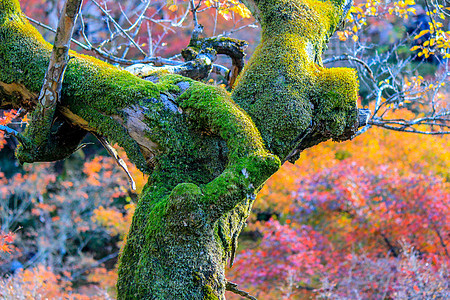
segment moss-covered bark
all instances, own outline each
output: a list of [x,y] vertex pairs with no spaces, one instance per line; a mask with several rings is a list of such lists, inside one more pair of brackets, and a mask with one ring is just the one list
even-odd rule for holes
[[[224,267],[235,251],[237,238],[249,213],[257,191],[280,166],[280,160],[292,159],[303,149],[329,138],[346,139],[355,127],[357,82],[353,71],[346,69],[326,69],[320,66],[320,56],[327,39],[342,17],[342,3],[307,0],[266,0],[247,3],[259,18],[263,28],[263,42],[245,70],[232,96],[224,90],[175,75],[154,74],[155,83],[141,79],[93,58],[72,52],[62,88],[62,99],[58,107],[59,127],[46,142],[35,146],[26,158],[29,162],[55,160],[70,154],[75,148],[74,136],[80,139],[86,131],[101,135],[123,147],[132,161],[142,170],[150,174],[150,178],[140,197],[127,241],[120,259],[118,290],[120,299],[223,299],[226,283]],[[49,60],[51,48],[21,14],[17,0],[0,0],[0,107],[33,107],[33,96],[39,92]]]
[[262,39],[260,44],[239,78],[232,97],[250,116],[258,128],[269,150],[283,159],[297,160],[299,151],[328,139],[342,140],[349,138],[349,132],[354,131],[357,123],[357,115],[356,102],[358,90],[357,76],[354,70],[345,68],[328,69],[321,66],[321,57],[329,38],[344,17],[343,11],[348,2],[341,0],[324,1],[315,0],[243,0],[262,25]]

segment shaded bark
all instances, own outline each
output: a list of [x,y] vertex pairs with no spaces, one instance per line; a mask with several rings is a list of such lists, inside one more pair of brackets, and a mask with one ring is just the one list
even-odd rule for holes
[[[74,24],[81,6],[81,0],[68,0],[64,5],[59,22],[48,68],[45,75],[41,91],[37,100],[37,105],[31,116],[31,120],[23,137],[21,137],[21,143],[16,151],[16,155],[20,162],[33,162],[38,160],[42,153],[45,156],[48,152],[65,153],[66,149],[62,150],[67,145],[73,144],[77,147],[80,140],[84,135],[82,131],[75,134],[67,134],[65,141],[58,135],[58,139],[51,142],[48,140],[52,140],[50,132],[53,126],[56,108],[61,99],[61,92],[63,79],[69,58],[70,41],[73,33]],[[69,152],[77,148],[75,148],[69,147]],[[65,127],[59,127],[58,130],[60,130]]]
[[[356,74],[348,69],[325,69],[320,66],[320,57],[326,41],[342,18],[342,3],[336,1],[315,6],[305,0],[246,1],[263,26],[263,43],[244,70],[232,95],[218,87],[206,85],[184,77],[156,72],[151,77],[153,82],[144,80],[95,59],[72,52],[62,87],[61,101],[56,108],[63,130],[41,129],[51,131],[47,141],[64,140],[71,135],[64,129],[75,128],[75,136],[91,132],[123,147],[131,161],[144,172],[150,174],[148,183],[140,196],[126,244],[120,258],[118,289],[119,299],[223,299],[227,283],[224,268],[228,260],[233,260],[237,245],[237,238],[250,212],[256,193],[267,179],[280,167],[280,161],[295,160],[303,149],[331,138],[338,141],[350,138],[358,126]],[[0,107],[34,107],[50,58],[51,48],[25,19],[16,0],[0,0]],[[57,154],[47,151],[38,157],[31,157],[30,161],[52,161],[74,152],[74,142]]]

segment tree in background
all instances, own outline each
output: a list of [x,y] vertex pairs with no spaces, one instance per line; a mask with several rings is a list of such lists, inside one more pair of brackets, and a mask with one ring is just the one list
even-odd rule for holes
[[[303,148],[304,147],[308,147],[320,140],[325,138],[318,136],[317,131],[318,129],[311,125],[309,129],[302,133],[299,137],[299,144],[304,144],[301,147],[288,151],[289,147],[284,144],[285,138],[289,138],[288,135],[284,136],[273,136],[273,129],[268,128],[262,131],[263,137],[265,142],[269,144],[273,144],[273,148],[279,148],[278,153],[281,157],[284,155],[279,153],[284,153],[285,158],[295,160],[298,155]],[[435,130],[437,128],[445,128],[446,124],[445,115],[446,114],[442,115],[442,106],[436,105],[439,109],[433,111],[433,114],[426,116],[424,120],[419,120],[425,117],[415,118],[415,120],[413,116],[413,121],[406,121],[409,122],[414,122],[416,123],[407,124],[401,123],[399,129],[408,131],[412,128],[417,128],[416,125],[420,125],[424,123],[429,123],[425,125],[431,125],[430,129],[425,130],[430,133],[436,133]],[[96,47],[88,43],[87,47],[94,51],[98,54],[113,61],[119,62],[130,63],[130,61],[125,61],[123,58],[133,46],[139,49],[139,44],[135,42],[137,46],[130,42],[128,42],[124,45],[116,41],[114,48],[108,48],[108,52],[102,52],[103,45]],[[388,112],[400,106],[402,106],[411,102],[410,98],[404,98],[404,102],[400,102],[399,98],[394,100],[390,99],[386,100],[387,95],[383,92],[389,87],[383,85],[379,88],[374,89],[378,91],[376,95],[376,100],[375,113],[381,112],[381,108],[389,108],[381,114],[384,115]],[[205,53],[205,49],[201,48],[208,46],[211,41],[207,39],[201,41],[206,43],[203,45],[195,40],[196,38],[193,33],[193,37],[191,41],[191,47],[187,49],[183,52],[185,57],[186,58],[194,59],[204,65],[208,60],[206,59],[211,59],[211,54]],[[233,61],[232,72],[229,72],[221,66],[215,65],[210,66],[205,69],[209,68],[216,72],[220,74],[225,75],[225,82],[232,84],[236,74],[242,66],[239,65],[239,59],[233,56],[235,54],[231,54]],[[205,71],[194,70],[194,73],[186,73],[186,70],[192,71],[192,65],[186,64],[181,67],[166,67],[163,72],[167,72],[178,73],[186,76],[190,76],[197,79],[204,77]],[[256,120],[252,120],[257,123],[258,129],[261,131],[259,128],[263,122],[267,121],[267,119],[271,117],[269,114],[264,114],[262,109],[252,110],[251,106],[245,106],[249,104],[241,104],[253,118],[256,118]],[[235,247],[234,240],[237,238],[233,236],[228,237],[230,238],[227,242],[227,234],[222,237],[222,243],[226,246],[228,245],[229,252],[234,252],[233,247]],[[138,72],[145,75],[149,74],[155,77],[161,76],[160,75],[156,76],[154,75],[155,70],[153,68],[149,71],[141,66],[137,67],[135,66],[133,70],[134,72]],[[248,73],[247,78],[260,78],[257,76],[262,76],[265,78],[269,77],[270,78],[277,75],[271,73],[266,70],[264,71],[269,73],[258,74],[258,72]],[[120,34],[119,29],[117,29],[116,33],[112,31],[108,33],[112,35],[110,40],[110,44],[114,44],[113,40],[116,37],[120,37],[122,34],[122,38],[130,40],[125,33]],[[387,126],[384,119],[380,122],[380,117],[375,114],[372,117],[368,125],[378,125],[385,124]],[[417,103],[414,103],[408,106],[413,113],[420,114],[424,112],[417,108]],[[116,48],[120,51],[121,47],[128,50],[123,53],[119,56],[113,57],[109,52],[115,53],[114,52]],[[327,122],[327,115],[322,112],[317,112],[315,115],[320,119]],[[339,126],[337,129],[329,125],[325,125],[329,128],[325,128],[325,132],[326,131],[333,133],[339,132]],[[264,95],[260,94],[259,95],[258,90],[249,96],[258,99],[264,99]],[[160,64],[162,62],[167,62],[160,59],[151,57],[149,58],[145,58],[149,61],[153,61],[157,64]],[[419,77],[419,83],[414,82],[418,91],[423,90],[423,78],[421,82]],[[215,9],[226,17],[227,13],[231,14],[229,10],[221,9]],[[240,89],[238,88],[236,93],[240,93],[247,97],[246,93],[248,92],[244,89]],[[263,39],[266,38],[266,40],[270,38],[270,33],[267,28],[266,26],[266,35],[263,34]],[[256,63],[255,62],[253,65],[253,69],[260,70],[257,68],[263,68]],[[103,12],[106,16],[107,21],[104,23],[113,22],[109,16]],[[439,85],[433,90],[442,91],[442,85]],[[201,6],[195,7],[195,2],[191,7],[197,10],[201,10]],[[82,35],[88,36],[86,28],[90,26],[83,26],[85,31]],[[407,94],[398,88],[396,92],[400,91],[399,93],[404,95]],[[327,90],[332,90],[336,87],[332,86],[327,86]],[[136,26],[133,27],[134,24],[142,24],[137,22],[129,25],[135,29],[136,29]],[[391,79],[390,77],[385,82],[388,86]],[[220,54],[219,52],[221,48],[218,45],[216,51]],[[319,57],[314,58],[317,62],[321,62]],[[216,228],[226,228],[221,224]],[[173,64],[179,64],[171,61],[167,61],[168,63]],[[364,68],[364,72],[368,71],[367,70],[366,66],[362,64]],[[270,25],[270,19],[265,21],[266,23]],[[239,229],[232,229],[236,232],[240,231],[240,227]],[[264,43],[261,48],[270,50],[270,48],[264,48]],[[355,59],[347,55],[345,58]],[[277,65],[277,61],[273,61],[273,65]],[[261,56],[265,53],[262,52],[257,54]],[[242,7],[243,6],[236,5],[232,7]],[[287,4],[282,4],[289,8],[290,6]],[[281,122],[281,126],[285,126],[285,123]],[[264,101],[269,101],[267,100],[262,101],[263,105],[266,105]],[[193,129],[196,130],[203,127],[198,127]],[[333,122],[339,121],[338,119],[334,119]],[[199,78],[197,74],[203,74]],[[401,118],[400,120],[405,121],[405,118]],[[282,67],[275,70],[279,70],[283,68],[283,64]],[[337,60],[335,57],[330,60]],[[211,5],[211,3],[206,4],[206,6]],[[282,6],[280,6],[281,11],[283,11]],[[237,42],[233,46],[239,45]],[[268,61],[270,57],[265,57]],[[440,101],[430,101],[435,103]],[[170,102],[166,105],[170,107]],[[162,168],[164,167],[158,166],[156,168]],[[185,10],[187,15],[188,9]],[[176,9],[172,6],[172,10]],[[150,44],[152,45],[155,43],[151,42]],[[162,70],[158,70],[155,72],[159,72]],[[386,71],[386,72],[382,74],[390,73]],[[416,100],[419,98],[415,98],[412,100]],[[261,112],[261,116],[257,115]],[[421,129],[413,129],[417,131]],[[142,17],[141,19],[148,20]],[[206,71],[206,75],[209,72],[209,71]],[[275,83],[280,85],[282,83]],[[197,107],[200,111],[202,109]],[[214,129],[212,133],[214,136]],[[230,285],[227,287],[232,288]],[[203,290],[200,292],[205,293]],[[152,23],[155,20],[151,20]],[[197,32],[194,29],[194,33]],[[268,50],[266,53],[270,53]],[[365,130],[369,127],[367,127],[363,130]],[[192,162],[188,163],[192,165]],[[109,43],[104,43],[107,45]],[[401,97],[397,95],[396,97]],[[224,233],[219,233],[219,235]],[[198,46],[196,50],[196,46]],[[383,69],[382,67],[379,69]],[[252,68],[248,69],[252,70]],[[381,77],[384,75],[380,75]],[[244,79],[246,78],[244,75]],[[178,11],[178,5],[177,8]]]

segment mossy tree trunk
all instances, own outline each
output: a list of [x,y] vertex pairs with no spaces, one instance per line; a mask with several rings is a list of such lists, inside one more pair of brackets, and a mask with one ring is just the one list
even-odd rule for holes
[[[261,23],[263,30],[262,43],[239,79],[233,93],[179,76],[159,74],[152,76],[153,82],[140,79],[129,73],[87,56],[71,53],[54,122],[47,140],[29,150],[18,148],[17,157],[26,162],[59,160],[73,153],[86,133],[91,132],[123,147],[133,163],[150,177],[139,199],[130,232],[120,258],[118,290],[119,299],[223,299],[227,283],[224,270],[226,263],[233,260],[239,234],[250,212],[256,193],[285,160],[294,161],[302,150],[331,138],[338,141],[350,138],[358,125],[356,102],[358,88],[355,72],[348,69],[326,69],[321,66],[321,55],[327,40],[342,20],[347,1],[281,0],[249,1],[245,3]],[[0,0],[0,108],[34,108],[50,58],[51,47],[27,21],[22,14],[17,0]]]

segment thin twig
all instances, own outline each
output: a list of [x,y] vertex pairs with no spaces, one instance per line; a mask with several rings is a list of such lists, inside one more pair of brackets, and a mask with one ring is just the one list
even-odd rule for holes
[[123,169],[127,176],[128,177],[131,190],[134,191],[136,190],[136,185],[134,180],[127,167],[125,162],[119,156],[117,152],[109,143],[106,139],[106,138],[100,135],[93,133],[100,142],[108,152],[115,160],[118,165]]
[[356,62],[363,65],[366,70],[369,74],[369,76],[371,79],[371,80],[375,82],[373,72],[367,64],[368,63],[366,63],[360,59],[357,58],[349,55],[350,54],[344,54],[340,56],[336,56],[323,60],[323,64],[331,63],[333,62],[345,60],[355,61]]
[[[85,35],[83,37],[88,45],[86,45],[72,38],[71,41],[79,46],[85,50],[94,52],[104,59],[112,63],[116,63],[122,65],[127,65],[152,63],[156,65],[180,65],[184,62],[169,59],[165,59],[160,57],[147,57],[141,60],[133,60],[125,59],[114,56],[99,48],[93,46],[89,41]],[[31,22],[48,30],[56,34],[56,30],[42,23],[27,16],[26,18]],[[80,19],[83,23],[84,22],[81,17]],[[84,26],[82,26],[82,33],[83,31]]]
[[381,127],[387,129],[404,132],[415,133],[429,135],[437,135],[450,134],[450,131],[429,131],[414,129],[416,128],[407,129],[403,127],[390,126],[381,121],[377,120],[370,120],[368,124],[373,125]]
[[116,28],[124,34],[126,38],[128,38],[131,43],[145,56],[147,56],[147,54],[134,40],[114,19],[105,9],[94,0],[92,0],[92,1],[111,21],[116,27]]
[[[37,25],[54,33],[56,33],[56,29],[53,28],[38,21],[31,18],[32,17],[26,16],[25,16],[29,21]],[[79,46],[85,50],[91,50],[90,47],[89,47],[78,41],[72,38],[71,41],[72,42]]]
[[198,24],[197,13],[196,14],[198,6],[197,8],[195,5],[194,0],[190,0],[190,9],[191,7],[190,11],[191,11],[193,16],[194,28],[197,28]]
[[80,12],[80,19],[82,24],[82,28],[81,32],[83,38],[88,45],[86,50],[92,51],[96,53],[101,57],[107,61],[124,65],[145,64],[152,63],[155,65],[179,65],[183,62],[173,60],[165,59],[158,57],[147,57],[142,60],[132,60],[116,57],[97,47],[94,47],[88,38],[84,30],[85,26],[84,25],[84,20]]
[[149,0],[147,0],[146,6],[143,9],[137,20],[125,31],[130,31],[134,29],[142,20],[145,14],[151,3],[151,1]]

